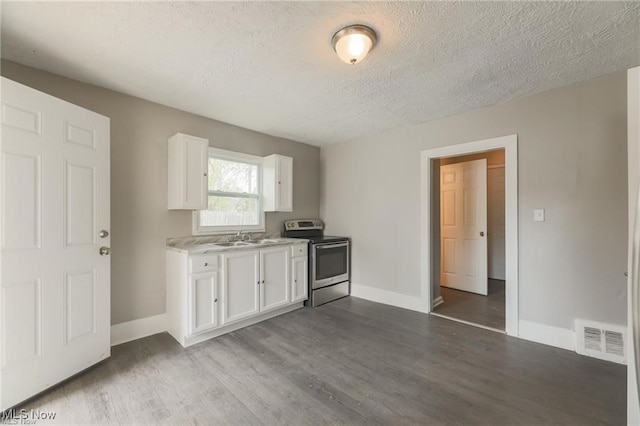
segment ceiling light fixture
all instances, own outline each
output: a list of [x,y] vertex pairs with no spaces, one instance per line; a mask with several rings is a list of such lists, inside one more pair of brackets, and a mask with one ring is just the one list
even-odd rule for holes
[[352,25],[344,28],[335,33],[332,38],[332,45],[339,58],[344,62],[350,64],[355,64],[361,61],[376,44],[377,38],[375,31],[367,26],[361,25]]

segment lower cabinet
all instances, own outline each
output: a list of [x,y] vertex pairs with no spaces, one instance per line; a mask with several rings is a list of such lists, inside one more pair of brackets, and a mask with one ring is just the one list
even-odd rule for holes
[[308,299],[308,250],[306,244],[299,244],[291,247],[292,258],[291,260],[292,294],[291,298],[292,302],[304,301]]
[[260,257],[258,251],[239,251],[222,255],[222,291],[223,303],[222,324],[227,324],[247,318],[256,314],[259,312]]
[[278,247],[270,249],[265,249],[260,251],[261,278],[260,287],[260,308],[261,312],[272,310],[286,305],[290,303],[290,277],[289,268],[290,262],[289,247]]
[[209,330],[218,326],[218,273],[217,272],[191,275],[189,281],[189,301],[190,309],[188,309],[189,315],[189,331],[191,335]]
[[167,249],[167,303],[168,331],[184,347],[301,307],[307,296],[307,256],[300,257],[302,252],[298,243],[295,251],[291,245],[270,247],[259,250],[248,250],[222,251],[205,254],[190,254],[185,251]]
[[227,324],[244,319],[253,315],[286,306],[290,303],[289,286],[289,246],[252,251],[241,251],[222,255],[222,270],[223,308],[222,323]]

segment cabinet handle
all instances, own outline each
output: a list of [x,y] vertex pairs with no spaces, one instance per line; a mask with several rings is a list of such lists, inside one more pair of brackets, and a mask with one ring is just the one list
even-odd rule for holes
[[264,284],[264,280],[262,280],[262,284]]
[[216,297],[214,300],[214,303],[218,301],[218,300]]
[[206,261],[204,264],[205,267],[209,265],[208,264]]
[[258,281],[257,283],[259,286],[260,282],[260,281]]
[[207,173],[204,173],[203,176],[206,177],[207,175]]

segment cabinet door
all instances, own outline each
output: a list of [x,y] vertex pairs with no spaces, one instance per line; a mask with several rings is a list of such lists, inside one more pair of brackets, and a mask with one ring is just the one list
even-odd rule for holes
[[191,275],[189,282],[189,334],[196,334],[218,326],[218,275],[216,271],[207,273]]
[[177,209],[202,210],[207,209],[208,193],[208,140],[179,133],[169,139],[168,154],[168,209]]
[[276,189],[277,211],[292,211],[292,175],[293,159],[285,156],[277,156],[277,184]]
[[298,257],[292,259],[292,302],[298,302],[307,300],[308,296],[308,257]]
[[263,205],[264,211],[292,211],[292,202],[293,158],[274,154],[263,158]]
[[259,312],[259,297],[260,275],[259,271],[260,261],[260,256],[258,251],[242,251],[222,255],[222,289],[223,293],[221,298],[223,302],[222,322],[225,324],[241,320],[256,314]]
[[289,289],[290,287],[289,273],[290,263],[290,251],[289,247],[278,247],[270,249],[260,251],[261,263],[261,282],[260,301],[261,311],[266,311],[278,308],[288,304],[290,299]]

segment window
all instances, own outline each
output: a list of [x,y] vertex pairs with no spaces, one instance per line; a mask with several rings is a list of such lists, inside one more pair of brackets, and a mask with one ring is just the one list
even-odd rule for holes
[[205,233],[226,232],[236,230],[247,230],[264,231],[264,213],[262,209],[261,191],[262,165],[262,158],[260,157],[223,150],[210,148],[208,158],[208,209],[194,213],[194,233]]

